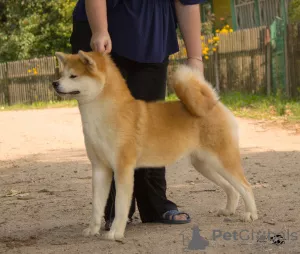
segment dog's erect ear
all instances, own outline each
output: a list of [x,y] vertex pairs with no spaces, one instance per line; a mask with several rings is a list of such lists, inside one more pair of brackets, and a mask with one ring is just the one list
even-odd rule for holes
[[56,52],[55,55],[62,64],[65,64],[67,56],[65,53],[60,52]]
[[78,54],[80,58],[81,61],[87,66],[92,69],[95,69],[96,67],[96,63],[90,56],[89,57],[87,53],[81,50],[79,50]]

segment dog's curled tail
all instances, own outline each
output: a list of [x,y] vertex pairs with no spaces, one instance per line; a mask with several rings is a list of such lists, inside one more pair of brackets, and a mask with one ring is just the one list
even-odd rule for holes
[[196,69],[190,67],[186,65],[180,65],[175,71],[172,78],[172,82],[173,88],[175,92],[178,97],[182,102],[190,113],[196,116],[202,117],[206,115],[217,103],[219,99],[217,93],[212,87],[205,79],[203,73]]

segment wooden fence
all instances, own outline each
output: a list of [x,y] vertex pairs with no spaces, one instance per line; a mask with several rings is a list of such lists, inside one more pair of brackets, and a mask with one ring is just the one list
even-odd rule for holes
[[300,24],[289,24],[287,34],[288,34],[287,47],[287,66],[288,72],[287,74],[289,78],[288,79],[289,87],[288,85],[288,90],[289,94],[293,97],[297,97],[300,96]]
[[21,103],[31,103],[39,101],[45,101],[58,100],[60,99],[54,92],[51,86],[52,82],[57,78],[59,73],[57,63],[55,57],[45,57],[43,58],[35,59],[11,62],[0,64],[0,104],[6,104],[11,105]]
[[[259,27],[257,28],[241,30],[231,33],[218,35],[220,39],[219,42],[218,51],[212,56],[210,56],[209,60],[204,60],[205,74],[206,79],[209,81],[221,91],[239,91],[255,93],[258,92],[266,92],[268,82],[270,82],[270,74],[267,67],[267,51],[268,49],[264,42],[265,31],[265,27]],[[178,61],[176,58],[171,64],[169,74],[171,74]],[[208,37],[203,41],[207,42],[211,37]],[[182,55],[179,54],[180,59]]]
[[[272,70],[271,66],[272,62],[271,55],[272,50],[270,44],[266,39],[266,27],[258,27],[256,28],[241,30],[232,33],[224,34],[220,34],[220,41],[218,49],[210,59],[204,61],[205,69],[205,77],[216,87],[221,91],[241,91],[245,92],[270,94],[272,90]],[[55,57],[46,57],[44,58],[27,60],[0,64],[0,104],[32,103],[38,101],[60,100],[61,98],[56,95],[51,85],[53,80],[58,79],[60,70]],[[300,76],[300,25],[288,25],[288,52],[287,56],[288,60],[288,84],[286,84],[292,96],[300,96]],[[184,48],[183,42],[180,40],[180,50],[175,59],[170,61],[169,70],[169,76],[178,63],[182,63],[185,59]],[[206,41],[211,37],[206,37]]]

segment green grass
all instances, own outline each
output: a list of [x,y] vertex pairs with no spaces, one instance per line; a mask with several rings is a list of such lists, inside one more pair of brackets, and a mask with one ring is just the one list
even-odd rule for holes
[[[236,116],[240,117],[256,119],[263,120],[261,119],[272,120],[283,119],[289,122],[300,122],[300,101],[292,100],[285,99],[278,96],[269,96],[253,94],[250,94],[235,92],[226,93],[220,94],[220,99]],[[167,100],[172,101],[178,99],[174,93],[167,98]]]
[[[220,95],[220,99],[236,116],[241,117],[257,119],[266,119],[270,120],[275,119],[283,119],[289,122],[300,122],[300,101],[292,100],[282,99],[278,96],[269,96],[249,94],[242,93],[236,92],[231,92],[229,93],[224,93]],[[39,109],[52,108],[73,107],[77,106],[77,102],[74,100],[67,100],[65,101],[38,102],[31,104],[19,104],[11,106],[0,105],[0,111],[15,110],[26,110]],[[173,94],[167,97],[167,101],[179,100],[178,99],[175,94]]]
[[250,94],[246,94],[235,92],[230,92],[232,93],[221,94],[220,99],[229,109],[233,111],[236,116],[257,119],[284,119],[290,122],[296,121],[300,121],[300,102],[295,100],[281,98],[278,96],[269,96]]
[[30,110],[37,109],[56,108],[62,108],[73,107],[77,106],[77,101],[75,100],[66,100],[62,101],[58,101],[40,102],[35,102],[32,104],[16,104],[11,106],[5,105],[0,105],[0,111],[4,111],[21,110]]

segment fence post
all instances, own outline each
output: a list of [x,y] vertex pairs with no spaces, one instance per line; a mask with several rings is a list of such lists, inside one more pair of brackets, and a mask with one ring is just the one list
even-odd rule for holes
[[[56,60],[55,71],[55,80],[59,79],[59,75],[60,77],[59,72],[59,64],[57,60],[58,59],[54,59]],[[61,101],[62,99],[62,97],[60,96],[56,95],[57,100]]]
[[270,96],[271,94],[271,89],[272,91],[271,84],[272,86],[271,79],[272,79],[271,72],[272,61],[271,58],[271,50],[270,33],[270,29],[268,26],[265,31],[265,37],[266,55],[266,72],[267,90],[267,95]]
[[286,24],[284,24],[284,31],[285,29],[284,36],[284,42],[285,40],[284,46],[285,64],[285,68],[286,76],[285,74],[286,90],[286,95],[289,99],[291,97],[290,84],[290,74],[289,76],[290,70],[289,65],[288,50],[289,50],[288,46],[289,40],[287,31],[288,27],[288,25]]
[[214,63],[215,79],[216,89],[218,93],[220,92],[220,88],[219,75],[219,69],[218,54],[217,52],[214,52]]
[[9,90],[9,85],[8,70],[8,63],[5,63],[4,79],[4,88],[5,104],[7,104],[9,107],[11,104]]

